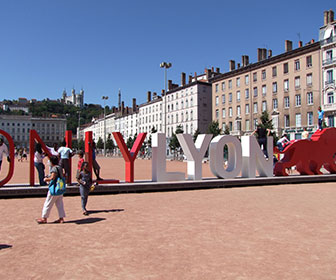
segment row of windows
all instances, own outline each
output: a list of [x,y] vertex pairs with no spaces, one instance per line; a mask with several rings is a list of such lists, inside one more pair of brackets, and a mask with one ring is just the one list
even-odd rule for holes
[[[178,113],[176,113],[175,118],[175,123],[177,123],[187,121],[192,121],[194,118],[193,110],[191,110],[190,113],[190,115],[188,111],[185,112],[185,116],[183,112],[180,115],[180,120]],[[174,123],[174,115],[172,114],[173,115],[168,115],[167,120],[167,124],[171,124]]]
[[[313,105],[313,94],[314,93],[311,92],[307,93],[307,105]],[[299,108],[302,104],[301,103],[301,95],[299,94],[295,96],[295,106]],[[284,98],[284,108],[289,108],[290,106],[290,101],[289,96],[285,97]],[[272,109],[277,111],[278,107],[278,98],[277,100],[276,98],[272,100]],[[258,113],[258,103],[254,101],[253,106],[253,113]],[[261,111],[267,111],[267,101],[263,101]],[[245,114],[249,114],[250,112],[250,104],[245,104]],[[239,116],[241,115],[241,107],[239,104],[236,108],[236,115]],[[233,116],[233,111],[232,107],[228,107],[228,116],[231,117]],[[222,108],[222,118],[226,118],[226,108]],[[216,119],[220,118],[219,117],[219,109],[216,109],[215,114]],[[333,104],[334,98],[333,100],[333,95],[332,93],[332,97],[330,100]]]
[[[175,110],[179,110],[179,104],[180,103],[176,102],[174,107],[174,104],[169,104],[167,107],[168,112],[174,111],[174,109],[175,107]],[[180,104],[181,105],[181,109],[184,109],[184,104],[185,104],[185,108],[188,108],[189,106],[189,100],[187,99],[186,98],[185,102],[182,100]],[[191,98],[190,101],[190,107],[194,106],[193,105],[193,98]]]
[[[314,118],[313,112],[307,112],[307,121],[306,126],[313,126],[314,122],[313,118]],[[302,126],[302,118],[300,113],[299,113],[295,115],[295,126],[299,128],[303,127]],[[285,114],[284,119],[284,125],[285,129],[290,127],[290,116]],[[278,128],[279,126],[278,121],[279,123],[278,116],[277,116],[273,118],[272,119],[272,123],[274,128]],[[239,120],[235,121],[235,130],[241,131],[241,122],[242,121]],[[250,129],[251,131],[250,124],[250,120],[245,120],[245,130],[249,131]],[[231,120],[229,123],[228,121],[228,128],[231,132],[233,129],[233,124]],[[256,128],[258,123],[258,119],[254,119],[253,122],[254,126],[253,130],[254,129]],[[225,130],[227,126],[225,122],[224,123],[223,121],[222,126],[223,131]]]
[[[219,90],[220,85],[221,85],[221,89],[223,92],[226,88],[226,83],[225,81],[220,84],[219,85],[219,83],[215,85],[215,92],[218,92]],[[294,61],[294,71],[299,71],[301,67],[300,64],[300,59],[298,59]],[[306,67],[308,68],[312,67],[312,57],[311,55],[306,57]],[[288,62],[287,62],[283,64],[283,73],[285,74],[289,73],[289,66]],[[273,65],[272,70],[272,78],[277,77],[278,67]],[[267,76],[267,71],[268,70],[265,69],[261,70],[261,80],[266,80]],[[257,82],[258,80],[258,72],[255,72],[252,74],[253,82]],[[241,78],[237,76],[236,81],[236,87],[240,87],[241,83]],[[245,81],[245,85],[249,85],[249,75],[245,75],[244,79]],[[228,89],[232,89],[232,80],[228,80]]]
[[[181,124],[181,127],[184,133],[191,134],[195,133],[194,132],[194,129],[193,124],[190,124],[190,126],[187,124]],[[174,128],[173,125],[172,127],[168,127],[167,131],[168,133],[168,137],[171,137],[174,132],[176,131],[177,127]]]

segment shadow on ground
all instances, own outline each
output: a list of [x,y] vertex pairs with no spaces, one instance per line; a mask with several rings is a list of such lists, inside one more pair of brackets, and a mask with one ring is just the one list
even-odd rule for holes
[[104,218],[84,218],[86,219],[82,219],[67,221],[64,223],[71,223],[80,224],[78,225],[83,224],[90,224],[98,222],[105,220],[107,219]]
[[0,250],[10,248],[12,248],[12,245],[4,244],[0,244]]
[[119,212],[121,212],[125,210],[123,209],[111,209],[109,210],[91,210],[87,211],[89,214],[102,213]]

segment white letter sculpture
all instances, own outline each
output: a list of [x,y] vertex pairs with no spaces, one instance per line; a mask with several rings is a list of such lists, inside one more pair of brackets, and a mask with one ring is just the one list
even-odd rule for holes
[[[241,136],[242,153],[243,163],[242,173],[242,177],[247,178],[256,178],[256,169],[261,177],[273,177],[273,162],[272,158],[266,159],[262,150],[254,136]],[[267,137],[267,151],[269,156],[273,155],[273,137]]]
[[152,181],[156,182],[169,181],[181,181],[185,180],[185,173],[181,172],[166,172],[166,143],[165,134],[161,133],[154,133],[156,134],[152,134]]
[[[228,135],[223,136],[219,135],[212,140],[210,144],[210,167],[213,174],[219,178],[234,178],[238,176],[241,170],[242,166],[242,151],[240,141],[236,137]],[[224,167],[224,146],[227,145],[228,149],[228,163],[226,170]]]
[[176,135],[185,155],[186,155],[187,159],[187,167],[188,179],[197,180],[202,180],[202,160],[211,141],[213,135],[207,134],[198,135],[195,144],[194,143],[191,134],[178,134]]

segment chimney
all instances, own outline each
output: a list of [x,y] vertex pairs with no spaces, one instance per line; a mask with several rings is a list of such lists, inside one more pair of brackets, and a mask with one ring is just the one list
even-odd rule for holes
[[188,78],[188,83],[190,84],[192,81],[192,76],[190,74]]
[[263,48],[262,51],[262,60],[268,59],[267,58],[267,49]]
[[181,74],[181,86],[184,86],[186,83],[186,75],[183,71]]
[[249,63],[249,56],[245,55],[243,55],[242,58],[242,66],[244,67],[248,65]]
[[298,46],[299,48],[303,46],[303,42],[301,41],[299,41]]
[[211,70],[206,68],[205,69],[206,79],[208,80],[209,79],[211,74]]
[[168,91],[170,91],[173,87],[172,80],[168,80]]
[[214,73],[214,67],[212,67],[211,70],[212,73]]
[[285,43],[285,52],[291,51],[292,49],[292,41],[288,40],[286,40]]
[[311,39],[310,43],[311,42],[312,45],[315,41],[314,39]]
[[268,50],[268,58],[271,58],[272,56],[272,50]]
[[327,25],[329,22],[329,11],[324,11],[324,25]]
[[153,100],[157,98],[157,93],[155,92],[153,92]]
[[194,72],[194,76],[196,82],[197,80],[197,72]]
[[151,91],[148,91],[147,94],[147,102],[149,103],[151,100]]
[[129,114],[129,107],[127,105],[126,110],[126,114]]
[[229,63],[229,71],[231,71],[235,70],[235,61],[234,60],[230,60]]
[[237,69],[241,68],[240,67],[240,63],[237,63]]
[[218,73],[220,73],[220,68],[218,66],[216,69],[216,73],[220,74]]
[[134,113],[136,110],[136,98],[133,98],[132,101],[132,109]]
[[262,60],[262,50],[263,49],[259,48],[258,48],[257,52],[258,50],[257,56],[258,62]]
[[116,107],[114,105],[112,108],[112,113],[115,113],[116,111]]
[[161,96],[164,96],[165,94],[165,90],[163,88],[161,91]]
[[334,11],[330,9],[329,12],[329,23],[332,23],[334,20]]

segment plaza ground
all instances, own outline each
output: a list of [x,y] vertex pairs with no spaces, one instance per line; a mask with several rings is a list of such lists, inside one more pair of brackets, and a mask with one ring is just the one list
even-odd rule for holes
[[[284,185],[241,188],[231,188],[207,190],[90,196],[87,208],[93,212],[87,217],[81,214],[80,197],[65,197],[64,202],[67,216],[65,224],[57,224],[37,225],[34,219],[40,216],[44,198],[0,199],[1,222],[0,233],[0,279],[264,279],[336,279],[336,196],[335,183]],[[109,163],[109,168],[102,166],[102,176],[115,177],[123,180],[122,161],[99,158],[99,162]],[[136,168],[136,179],[144,179],[151,174],[150,161],[138,161],[138,176]],[[185,163],[168,163],[170,170],[185,168]],[[56,208],[52,212],[49,222],[58,218]],[[15,180],[24,179],[23,171],[19,174],[15,173]],[[119,170],[120,174],[114,173],[107,174],[107,170]],[[23,169],[27,163],[19,163]]]

